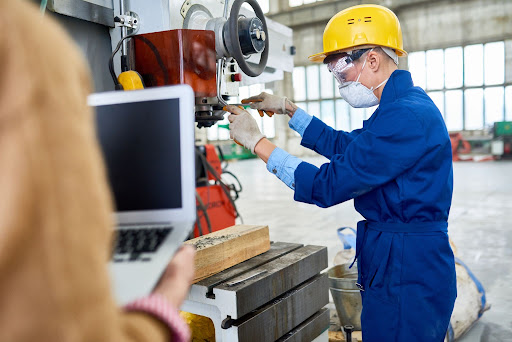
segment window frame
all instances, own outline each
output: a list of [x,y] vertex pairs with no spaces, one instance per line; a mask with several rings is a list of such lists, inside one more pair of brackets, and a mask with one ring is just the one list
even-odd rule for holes
[[[481,111],[482,115],[481,121],[483,126],[479,130],[485,130],[489,126],[486,122],[486,100],[485,93],[488,88],[503,88],[503,108],[501,120],[506,120],[507,116],[506,100],[506,88],[512,86],[512,82],[507,82],[506,78],[507,66],[506,60],[507,56],[506,42],[503,39],[498,41],[490,41],[482,43],[475,43],[456,46],[451,46],[438,49],[434,49],[415,51],[410,53],[425,53],[425,68],[424,66],[425,75],[421,76],[425,79],[425,92],[429,93],[434,92],[441,92],[443,97],[443,108],[439,108],[442,113],[445,120],[447,119],[447,108],[446,93],[452,91],[458,90],[462,91],[462,131],[476,130],[473,128],[468,129],[468,119],[467,115],[469,111],[466,108],[466,96],[468,90],[477,89],[481,89],[483,93],[483,98]],[[457,87],[452,87],[448,88],[446,83],[446,74],[444,75],[443,86],[441,89],[436,88],[428,89],[427,75],[428,71],[427,64],[427,51],[442,50],[443,56],[443,67],[446,67],[446,57],[445,53],[447,49],[460,48],[462,49],[462,63],[465,63],[462,67],[462,85]],[[503,68],[505,75],[503,79],[503,83],[493,84],[486,84],[486,44],[503,43]],[[467,47],[482,45],[482,85],[466,85],[466,59]]]
[[[304,78],[303,91],[306,97],[302,100],[295,101],[295,92],[293,95],[293,100],[299,107],[303,109],[311,115],[318,117],[321,121],[325,120],[321,110],[323,101],[331,101],[333,109],[332,116],[329,112],[330,121],[335,124],[331,127],[334,129],[340,129],[341,122],[340,115],[347,115],[348,117],[349,128],[352,129],[352,124],[351,109],[349,108],[348,112],[342,113],[338,113],[338,110],[343,110],[336,105],[336,101],[342,100],[339,94],[337,84],[333,76],[332,88],[332,96],[328,96],[324,97],[322,91],[322,74],[321,67],[327,68],[324,64],[310,64],[294,66],[294,70],[299,68],[303,69]],[[318,65],[317,72],[315,76],[317,78],[316,82],[319,84],[318,91],[319,95],[318,98],[311,99],[308,89],[308,75],[307,68],[314,65]],[[318,113],[309,111],[310,104],[318,105],[319,111]],[[300,106],[305,104],[305,107]]]

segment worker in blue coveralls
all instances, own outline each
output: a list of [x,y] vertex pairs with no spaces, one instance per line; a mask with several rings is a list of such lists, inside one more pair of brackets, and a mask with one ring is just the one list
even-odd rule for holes
[[290,117],[289,126],[302,136],[301,144],[327,157],[331,161],[318,168],[291,155],[277,147],[262,135],[253,117],[246,111],[234,106],[228,106],[231,137],[249,149],[267,163],[267,168],[293,190],[295,200],[327,208],[354,198],[355,209],[367,220],[358,223],[356,256],[359,274],[358,283],[363,301],[361,319],[364,342],[406,341],[411,342],[440,342],[444,340],[456,298],[456,281],[454,257],[448,239],[447,224],[453,189],[452,157],[450,139],[440,111],[422,89],[414,86],[409,72],[397,69],[398,56],[405,56],[400,25],[396,15],[387,8],[374,5],[359,5],[339,12],[328,23],[323,35],[324,52],[311,56],[310,61],[323,61],[338,82],[341,95],[352,107],[362,108],[379,105],[370,118],[364,121],[362,128],[349,132],[335,130],[296,106],[288,99],[264,93],[248,99],[252,108],[267,112],[286,114]]

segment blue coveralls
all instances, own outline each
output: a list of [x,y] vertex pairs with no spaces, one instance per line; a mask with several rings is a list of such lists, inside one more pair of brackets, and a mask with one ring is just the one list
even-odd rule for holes
[[444,340],[456,297],[456,279],[454,258],[447,235],[447,223],[453,188],[453,178],[451,144],[443,118],[433,102],[421,88],[414,87],[409,71],[396,70],[385,85],[378,109],[365,121],[362,128],[349,133],[332,129],[315,117],[306,129],[301,144],[327,157],[331,161],[318,168],[306,162],[301,162],[295,171],[295,200],[328,207],[354,198],[355,209],[367,220],[358,223],[357,238],[357,259],[363,306],[361,318],[364,342],[406,341],[411,342],[440,342]]

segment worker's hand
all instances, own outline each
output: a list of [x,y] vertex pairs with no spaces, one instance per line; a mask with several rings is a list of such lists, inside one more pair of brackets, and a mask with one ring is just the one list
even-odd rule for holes
[[264,111],[268,116],[272,116],[274,113],[281,114],[288,114],[286,106],[289,101],[286,97],[282,97],[262,92],[261,94],[242,100],[242,104],[250,103],[250,107],[253,109],[257,109],[262,117]]
[[181,306],[188,293],[194,277],[194,266],[195,248],[186,244],[178,251],[167,267],[159,282],[155,288],[153,293],[164,296],[170,303],[173,307],[178,308]]
[[230,137],[248,149],[254,154],[255,153],[254,149],[258,142],[265,137],[260,131],[256,121],[250,113],[236,106],[225,106],[225,110],[232,113],[228,118],[230,125],[229,124],[230,132]]

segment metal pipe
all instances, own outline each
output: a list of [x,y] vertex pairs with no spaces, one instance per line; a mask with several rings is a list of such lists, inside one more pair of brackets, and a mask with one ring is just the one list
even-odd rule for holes
[[[124,0],[119,0],[120,9],[120,13],[122,16],[126,14],[125,11],[125,7]],[[127,54],[127,40],[124,40],[122,43],[122,54],[123,56]],[[121,39],[125,37],[127,34],[127,27],[123,25],[122,27],[121,25]]]
[[229,3],[230,0],[225,0],[224,9],[224,17],[227,21],[228,17],[228,13]]

